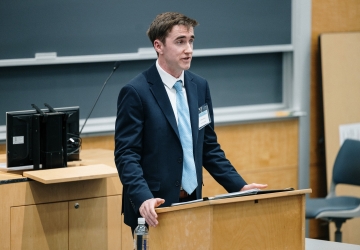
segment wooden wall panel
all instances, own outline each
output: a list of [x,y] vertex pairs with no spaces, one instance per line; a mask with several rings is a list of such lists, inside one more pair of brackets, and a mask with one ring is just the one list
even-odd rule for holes
[[[312,29],[311,52],[311,90],[310,103],[311,107],[310,116],[310,186],[313,190],[312,197],[325,197],[327,192],[326,178],[324,132],[324,120],[322,100],[322,84],[320,62],[319,39],[319,35],[323,33],[336,32],[343,32],[360,31],[360,1],[356,0],[312,0]],[[328,231],[326,226],[323,226],[324,222],[320,222],[310,221],[310,238],[328,239]],[[318,228],[318,230],[313,229]]]
[[360,32],[342,32],[340,33],[328,33],[321,36],[322,69],[324,109],[324,117],[326,145],[327,179],[328,187],[330,187],[333,165],[340,146],[339,126],[347,124],[360,123],[360,111],[359,113],[360,102]]
[[6,147],[5,142],[4,144],[0,144],[0,154],[6,154]]
[[115,146],[114,137],[113,133],[112,135],[95,136],[91,137],[83,137],[82,140],[82,149],[95,149],[99,148],[104,149],[114,150]]
[[215,129],[218,136],[218,140],[227,157],[238,170],[246,170],[269,169],[276,167],[295,167],[298,163],[298,122],[296,118],[292,120],[288,120],[268,122],[245,124],[221,126],[217,126]]
[[[247,182],[269,183],[269,188],[281,188],[292,187],[297,188],[298,184],[298,119],[290,119],[278,121],[216,126],[216,130],[220,144],[225,152],[226,156],[232,163]],[[98,148],[103,148],[113,150],[113,135],[108,136],[101,136],[83,139],[83,149]],[[204,196],[212,196],[216,194],[225,193],[225,190],[204,170]],[[107,159],[108,162],[113,159]]]
[[[323,34],[321,37],[322,70],[323,84],[324,114],[326,155],[327,183],[329,189],[332,177],[332,171],[336,156],[340,148],[340,143],[339,126],[347,124],[360,123],[360,111],[355,107],[360,107],[360,76],[359,72],[360,66],[360,32],[340,32],[342,33]],[[355,244],[360,244],[360,231],[355,229],[360,228],[360,218],[356,218],[346,222],[342,227],[343,235],[343,242]],[[335,190],[338,195],[347,195],[360,197],[360,187],[356,187],[352,186],[340,191],[340,187]],[[334,232],[335,228],[333,223],[331,223],[330,239],[334,239]]]
[[[298,119],[278,121],[218,126],[215,129],[218,136],[218,140],[227,157],[238,171],[248,183],[256,182],[259,183],[268,183],[270,189],[292,187],[297,189],[298,183]],[[225,189],[221,186],[204,170],[204,179],[203,196],[213,196],[217,194],[226,193]]]
[[[242,177],[249,183],[254,183],[252,182],[261,183],[266,183],[269,185],[269,189],[278,189],[290,187],[297,188],[297,183],[298,171],[297,167],[289,167],[287,168],[276,168],[267,170],[247,171],[239,171]],[[203,189],[203,197],[209,197],[214,196],[218,194],[223,194],[227,191],[221,186],[204,170]]]

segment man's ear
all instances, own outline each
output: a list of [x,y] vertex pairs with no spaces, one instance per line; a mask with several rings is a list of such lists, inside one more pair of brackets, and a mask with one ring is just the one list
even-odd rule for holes
[[154,47],[155,51],[159,54],[162,54],[163,53],[163,49],[164,45],[163,44],[160,40],[156,39],[154,42]]

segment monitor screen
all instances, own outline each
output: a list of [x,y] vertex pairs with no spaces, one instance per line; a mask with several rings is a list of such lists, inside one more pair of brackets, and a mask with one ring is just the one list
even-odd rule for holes
[[63,107],[65,108],[45,109],[41,109],[40,114],[37,110],[14,111],[6,113],[6,137],[7,159],[7,167],[12,168],[19,167],[39,169],[44,168],[54,168],[67,166],[67,161],[79,160],[79,156],[81,141],[79,134],[79,107]]

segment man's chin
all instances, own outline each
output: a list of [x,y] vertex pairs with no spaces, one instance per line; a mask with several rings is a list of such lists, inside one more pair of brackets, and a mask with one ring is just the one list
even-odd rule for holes
[[191,63],[186,64],[182,65],[182,69],[185,70],[186,70],[190,69]]

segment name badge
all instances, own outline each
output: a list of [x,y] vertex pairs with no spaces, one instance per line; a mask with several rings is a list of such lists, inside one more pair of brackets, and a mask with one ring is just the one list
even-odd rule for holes
[[199,130],[200,130],[211,122],[210,116],[207,103],[205,104],[199,108]]

